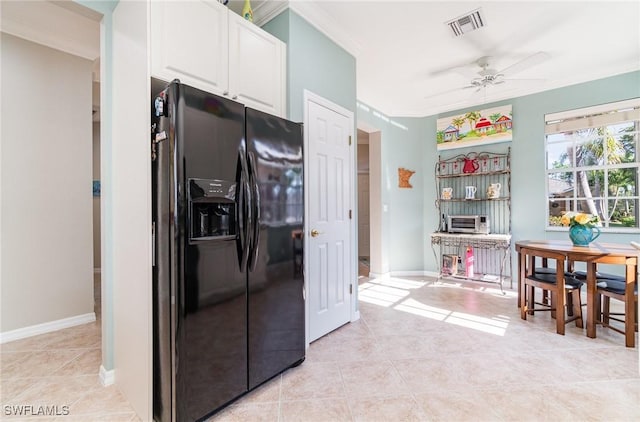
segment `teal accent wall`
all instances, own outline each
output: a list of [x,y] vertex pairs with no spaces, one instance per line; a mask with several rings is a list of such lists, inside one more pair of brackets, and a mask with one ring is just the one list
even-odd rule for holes
[[[388,205],[388,212],[383,217],[382,237],[389,264],[390,272],[421,270],[432,272],[439,270],[429,235],[439,227],[439,215],[435,206],[435,168],[439,153],[436,147],[436,121],[440,118],[462,114],[468,111],[509,104],[513,106],[514,126],[512,142],[486,145],[484,151],[504,151],[511,146],[512,188],[512,233],[514,241],[529,239],[568,239],[566,231],[546,231],[544,119],[545,114],[640,97],[640,72],[631,72],[594,81],[583,83],[539,93],[421,118],[407,118],[386,116],[368,105],[360,104],[357,111],[357,121],[380,130],[382,142],[382,203]],[[398,189],[397,167],[404,167],[418,172],[411,179],[414,189]],[[603,233],[598,241],[627,244],[632,240],[637,240],[639,234]],[[440,152],[443,158],[477,150],[472,147]],[[512,248],[512,275],[517,267],[514,248]],[[605,270],[619,272],[620,268],[611,267]]]
[[[423,141],[431,126],[431,122],[424,118],[389,117],[369,106],[361,103],[358,108],[357,117],[358,121],[380,130],[382,162],[381,177],[381,196],[383,208],[386,204],[387,211],[382,213],[382,247],[388,257],[389,271],[420,271],[424,270],[425,238],[434,227],[428,224],[424,216],[426,194],[435,192],[431,168],[426,162],[428,145]],[[410,179],[411,188],[399,188],[398,168],[403,168],[416,172]],[[435,122],[432,128],[435,134]]]
[[275,18],[265,24],[262,28],[280,39],[287,44],[287,115],[290,120],[302,122],[304,117],[303,102],[303,91],[306,89],[355,113],[356,109],[356,61],[354,57],[331,40],[290,9],[287,9]]
[[101,185],[101,214],[102,234],[101,285],[102,303],[101,313],[102,325],[102,366],[108,371],[114,369],[114,333],[113,310],[113,251],[115,246],[113,241],[112,178],[112,88],[113,84],[112,65],[113,60],[112,49],[112,13],[119,1],[108,1],[73,0],[77,3],[102,14],[103,18],[101,24],[101,66],[102,70],[101,79]]
[[[482,150],[499,150],[511,145],[512,189],[512,233],[514,241],[530,239],[568,239],[568,234],[563,231],[546,231],[545,178],[544,114],[574,109],[640,97],[640,71],[628,73],[493,103],[428,117],[426,119],[433,128],[426,135],[424,139],[426,146],[427,165],[434,169],[437,155],[435,136],[435,122],[438,118],[461,114],[474,109],[488,108],[512,103],[514,124],[513,142],[489,145]],[[628,244],[632,240],[638,241],[638,234],[603,233],[597,241]],[[436,198],[435,192],[425,192],[425,203],[429,205],[425,211],[427,216],[436,208],[432,205]],[[437,268],[433,259],[425,256],[425,270],[433,270]],[[472,150],[467,148],[447,151],[445,156],[468,152]],[[436,227],[436,214],[425,222],[430,227]],[[512,253],[512,269],[516,269],[515,253]],[[608,269],[614,272],[621,269],[616,267]],[[404,224],[401,220],[396,224]]]

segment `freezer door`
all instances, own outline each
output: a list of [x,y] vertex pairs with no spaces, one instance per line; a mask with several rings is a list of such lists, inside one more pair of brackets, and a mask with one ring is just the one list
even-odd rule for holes
[[242,177],[242,162],[245,154],[244,135],[244,108],[241,104],[183,85],[178,85],[179,92],[175,109],[176,167],[178,194],[178,243],[181,269],[177,285],[176,360],[176,395],[177,421],[188,421],[200,419],[247,391],[247,323],[246,274],[241,268],[244,225]]
[[248,330],[249,336],[249,389],[254,388],[279,373],[304,359],[304,311],[302,257],[302,236],[304,224],[303,182],[303,142],[301,125],[262,112],[246,108],[246,133],[250,182],[253,192],[254,215],[258,221],[253,227],[249,260]]

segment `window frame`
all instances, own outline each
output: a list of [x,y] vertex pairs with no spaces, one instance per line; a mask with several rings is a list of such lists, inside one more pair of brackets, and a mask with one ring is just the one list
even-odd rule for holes
[[[555,113],[545,115],[544,159],[545,171],[545,189],[546,231],[567,231],[569,227],[551,225],[551,207],[552,199],[549,187],[552,174],[571,173],[573,181],[572,196],[564,199],[570,205],[568,210],[577,210],[579,202],[589,199],[596,201],[602,201],[606,207],[604,211],[611,216],[613,212],[610,208],[611,202],[623,199],[634,201],[636,222],[635,227],[609,226],[610,221],[603,221],[603,226],[599,228],[604,232],[629,234],[640,233],[639,209],[640,199],[640,98],[633,99]],[[587,165],[576,165],[559,168],[550,168],[549,157],[549,147],[555,145],[566,145],[573,155],[569,161],[575,164],[577,148],[586,139],[580,139],[573,133],[581,130],[592,129],[596,131],[600,128],[622,125],[627,122],[633,122],[634,129],[631,133],[635,139],[634,161],[623,163],[595,163]],[[635,170],[635,191],[620,198],[609,193],[609,187],[610,170],[628,169]],[[586,197],[580,190],[578,178],[581,171],[603,171],[603,183],[599,196]],[[555,134],[570,134],[564,139],[550,140]],[[607,142],[602,142],[604,157],[608,157],[607,153]],[[620,133],[614,133],[614,137],[619,137]],[[596,139],[602,135],[597,135],[590,139]]]

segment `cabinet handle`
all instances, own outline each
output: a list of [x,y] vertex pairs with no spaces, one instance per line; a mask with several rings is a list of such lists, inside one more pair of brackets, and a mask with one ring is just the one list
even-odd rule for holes
[[231,98],[234,100],[236,100],[238,97],[238,95],[235,95]]
[[223,94],[225,96],[226,96],[230,93],[228,91],[224,91]]

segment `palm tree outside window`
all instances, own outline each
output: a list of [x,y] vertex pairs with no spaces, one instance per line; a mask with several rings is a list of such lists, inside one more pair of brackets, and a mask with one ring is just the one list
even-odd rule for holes
[[620,232],[637,231],[639,227],[639,174],[640,160],[638,156],[640,125],[640,99],[559,113],[545,116],[546,123],[547,189],[547,227],[559,227],[561,215],[571,211],[588,213],[599,217],[603,229]]

